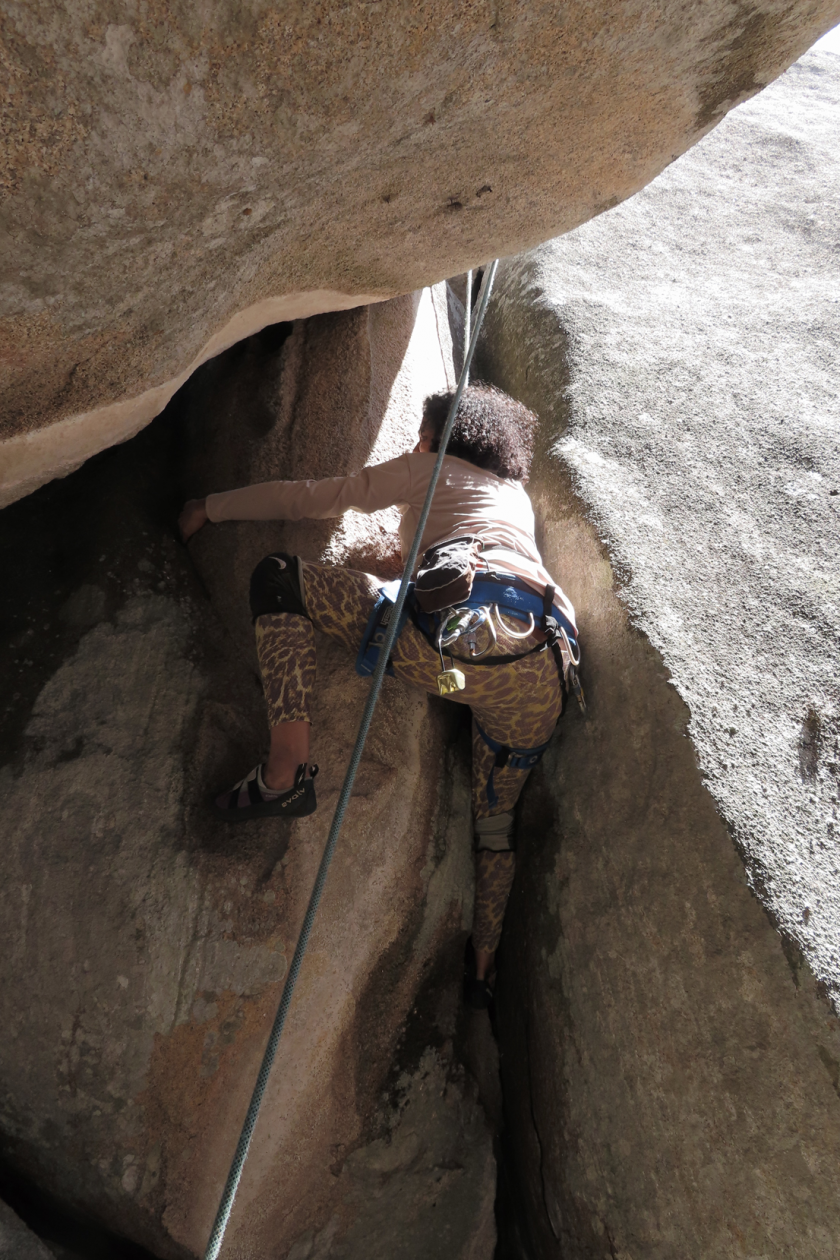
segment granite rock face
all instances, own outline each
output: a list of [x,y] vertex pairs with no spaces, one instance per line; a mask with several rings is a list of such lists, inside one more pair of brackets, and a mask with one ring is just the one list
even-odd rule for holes
[[53,1254],[41,1240],[27,1228],[25,1224],[8,1205],[0,1200],[0,1260],[54,1260]]
[[[3,513],[4,638],[3,831],[7,846],[2,902],[2,1157],[81,1211],[164,1257],[203,1253],[320,857],[366,691],[346,652],[320,639],[313,756],[321,765],[318,812],[311,819],[227,825],[211,816],[205,798],[240,777],[263,753],[267,733],[246,600],[249,572],[266,551],[289,546],[310,558],[338,558],[388,570],[396,563],[387,519],[286,529],[268,524],[208,526],[186,552],[171,536],[182,497],[273,475],[324,475],[346,471],[414,443],[421,396],[453,379],[445,293],[426,291],[381,305],[268,330],[208,365],[156,426]],[[488,1260],[494,1247],[495,1165],[487,1120],[457,1053],[460,958],[472,908],[468,736],[454,715],[394,682],[386,683],[225,1242],[231,1256],[420,1259],[429,1254]]]
[[7,262],[0,309],[2,502],[8,502],[143,427],[203,360],[269,324],[405,293],[498,255],[511,254],[581,223],[645,185],[734,106],[772,80],[840,17],[839,0],[756,0],[752,3],[615,0],[520,4],[510,0],[465,5],[412,0],[393,5],[270,3],[252,0],[116,8],[105,0],[22,6],[9,0],[0,11],[4,81],[1,242]]
[[528,795],[521,823],[519,873],[505,938],[500,1011],[501,1052],[512,1147],[537,1257],[622,1258],[781,1256],[826,1260],[840,1251],[836,1171],[840,1157],[840,954],[837,662],[840,555],[840,239],[837,231],[840,56],[813,52],[626,205],[562,238],[503,265],[488,316],[483,372],[533,406],[543,418],[542,449],[532,489],[544,524],[544,556],[579,610],[591,716],[569,714]]

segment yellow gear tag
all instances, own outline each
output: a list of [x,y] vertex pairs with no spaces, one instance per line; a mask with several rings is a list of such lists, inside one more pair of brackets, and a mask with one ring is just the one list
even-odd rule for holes
[[453,692],[465,689],[466,681],[465,675],[459,670],[454,668],[444,671],[437,676],[437,683],[440,695],[444,696]]

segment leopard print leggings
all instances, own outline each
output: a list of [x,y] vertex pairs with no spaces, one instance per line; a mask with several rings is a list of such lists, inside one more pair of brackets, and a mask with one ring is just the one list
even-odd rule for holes
[[[513,748],[532,748],[548,741],[561,711],[562,700],[557,667],[550,651],[538,652],[506,664],[486,667],[470,661],[466,647],[459,652],[456,644],[455,657],[466,678],[466,688],[445,698],[470,706],[472,713],[472,806],[475,819],[512,811],[530,771],[494,767],[495,755],[477,729],[477,721],[491,738]],[[267,702],[270,727],[292,721],[310,721],[308,699],[314,685],[316,668],[313,626],[344,644],[355,656],[382,582],[369,574],[306,563],[302,566],[307,617],[290,614],[262,615],[256,621],[257,648]],[[514,853],[481,851],[476,854],[476,889],[473,934],[474,949],[494,952],[499,943],[504,915],[514,875]],[[438,653],[410,620],[399,636],[391,657],[396,676],[437,696]],[[539,630],[524,640],[516,640],[501,631],[491,656],[521,654],[541,642]],[[488,790],[492,771],[496,800],[491,806]]]

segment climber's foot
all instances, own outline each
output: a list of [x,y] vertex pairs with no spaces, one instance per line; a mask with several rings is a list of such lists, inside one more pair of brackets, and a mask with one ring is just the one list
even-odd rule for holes
[[275,790],[267,786],[264,780],[262,765],[258,765],[240,782],[231,789],[215,798],[214,807],[216,813],[228,821],[235,822],[264,817],[300,818],[314,813],[316,809],[314,779],[318,772],[318,767],[303,763],[298,767],[292,787],[286,790]]
[[479,960],[483,965],[480,970],[486,971],[489,959],[491,966],[494,955],[475,951],[471,936],[467,941],[465,949],[463,995],[465,1005],[475,1010],[486,1010],[491,1007],[494,999],[494,989],[495,973],[489,976],[482,974],[480,978],[477,974]]

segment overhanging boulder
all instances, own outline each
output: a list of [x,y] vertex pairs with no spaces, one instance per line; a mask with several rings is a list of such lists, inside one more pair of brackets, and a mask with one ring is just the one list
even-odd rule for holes
[[614,0],[519,5],[512,0],[467,6],[420,0],[398,5],[229,3],[120,11],[95,2],[11,7],[3,13],[5,97],[2,234],[8,277],[2,291],[0,350],[7,374],[0,398],[0,502],[8,502],[143,427],[201,362],[266,325],[408,292],[494,256],[507,255],[571,228],[639,190],[739,102],[772,80],[840,17],[839,0],[757,0],[753,3]]

